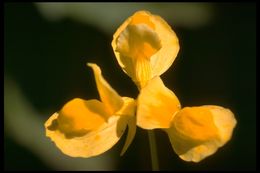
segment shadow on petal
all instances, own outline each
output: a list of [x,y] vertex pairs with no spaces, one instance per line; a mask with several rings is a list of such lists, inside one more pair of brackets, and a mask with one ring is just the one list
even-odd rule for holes
[[57,119],[54,119],[51,123],[51,125],[47,127],[48,130],[53,131],[57,130],[64,134],[65,138],[70,139],[76,137],[81,137],[85,135],[85,134],[89,132],[89,131],[82,129],[83,130],[74,131],[66,132],[59,128],[59,125]]

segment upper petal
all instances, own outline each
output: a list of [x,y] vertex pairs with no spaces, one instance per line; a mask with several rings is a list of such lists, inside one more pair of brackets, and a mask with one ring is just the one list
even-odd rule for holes
[[153,15],[152,19],[150,20],[154,23],[156,23],[155,31],[158,35],[161,40],[162,47],[151,59],[152,72],[152,76],[158,76],[164,73],[173,63],[176,58],[180,48],[179,41],[177,35],[167,23],[164,19],[157,15]]
[[115,113],[116,111],[120,110],[123,105],[123,100],[119,94],[115,91],[103,77],[101,71],[101,70],[98,65],[91,63],[86,64],[91,67],[93,70],[97,87],[100,97],[101,101],[105,104],[107,110],[111,115]]
[[[125,116],[115,115],[109,116],[107,120],[105,121],[102,108],[98,102],[84,101],[88,104],[85,109],[81,104],[70,103],[58,113],[54,113],[45,123],[46,134],[56,145],[63,153],[72,157],[86,157],[84,158],[95,156],[103,153],[108,150],[115,145],[120,138],[124,132],[127,126],[128,122],[128,118]],[[92,107],[87,107],[89,102]],[[80,109],[83,112],[79,112]]]
[[161,17],[154,15],[147,11],[139,11],[130,17],[118,28],[113,37],[112,46],[116,57],[119,64],[126,74],[128,74],[137,85],[141,89],[146,83],[148,81],[155,76],[158,76],[165,72],[171,65],[176,57],[179,50],[179,44],[177,36],[171,28]]
[[201,106],[197,107],[186,107],[177,113],[173,119],[171,128],[165,130],[167,131],[170,141],[174,150],[183,160],[188,161],[198,162],[216,152],[218,148],[222,146],[230,139],[233,132],[233,128],[236,126],[236,121],[232,112],[228,109],[218,106]]
[[124,68],[123,68],[132,79],[136,83],[139,88],[142,88],[151,77],[152,72],[151,70],[150,59],[161,47],[160,41],[156,33],[150,28],[146,25],[142,24],[137,24],[135,25],[129,25],[119,36],[117,40],[117,44],[116,51],[120,53],[120,59],[125,64]]
[[137,102],[137,125],[145,129],[165,128],[169,128],[171,125],[172,118],[174,117],[175,113],[179,111],[181,107],[180,103],[178,99],[174,93],[172,91],[165,87],[162,81],[159,77],[154,77],[140,92]]

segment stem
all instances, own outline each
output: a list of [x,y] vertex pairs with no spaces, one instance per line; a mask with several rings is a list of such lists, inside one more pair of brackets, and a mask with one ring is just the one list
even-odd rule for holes
[[159,166],[157,154],[156,143],[154,132],[152,130],[148,130],[148,134],[150,147],[151,156],[152,166],[152,170],[155,171],[159,171]]

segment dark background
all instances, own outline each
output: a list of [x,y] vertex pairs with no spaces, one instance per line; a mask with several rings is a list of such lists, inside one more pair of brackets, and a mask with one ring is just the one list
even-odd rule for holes
[[[233,111],[238,122],[232,138],[225,146],[221,148],[212,156],[196,164],[182,161],[172,150],[168,137],[163,131],[156,130],[157,145],[161,170],[256,170],[256,3],[217,3],[212,5],[214,9],[214,18],[211,23],[201,28],[191,29],[179,26],[174,26],[174,30],[179,38],[181,48],[177,58],[169,70],[162,75],[165,85],[176,93],[183,106],[192,106],[213,104],[229,108]],[[85,64],[90,61],[96,63],[101,67],[104,76],[120,95],[125,96],[137,97],[138,91],[133,82],[123,73],[116,61],[111,46],[112,36],[105,33],[91,25],[84,24],[70,19],[66,19],[55,22],[50,22],[42,17],[34,5],[30,3],[5,3],[4,8],[4,75],[12,78],[20,86],[23,93],[33,106],[40,112],[50,112],[44,116],[45,121],[51,112],[57,111],[65,103],[69,100],[76,97],[87,99],[99,97],[97,92],[92,72]],[[20,145],[11,134],[5,128],[4,143],[4,164],[6,170],[55,170],[52,166],[42,161],[39,156],[31,152],[30,148]],[[116,170],[151,170],[147,131],[138,128],[135,139],[124,156],[120,158],[119,153],[125,141],[125,135],[114,149],[119,154],[115,156],[116,164]],[[166,21],[171,25],[172,21]]]

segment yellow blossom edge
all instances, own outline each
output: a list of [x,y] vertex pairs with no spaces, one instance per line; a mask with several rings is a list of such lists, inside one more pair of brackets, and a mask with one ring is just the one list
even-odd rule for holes
[[[53,114],[45,123],[46,136],[50,138],[63,153],[72,157],[82,157],[87,158],[101,154],[113,147],[121,137],[127,126],[129,126],[127,139],[121,154],[125,152],[131,143],[134,137],[136,129],[135,116],[136,103],[134,99],[122,96],[123,104],[120,109],[113,114],[108,114],[107,106],[103,103],[95,99],[89,100],[85,100],[78,98],[73,99],[65,104],[61,110]],[[110,87],[101,75],[100,79],[104,82],[100,82],[101,88]],[[97,79],[95,83],[98,83]],[[107,88],[105,91],[109,91]],[[94,73],[98,71],[94,71]]]
[[140,88],[146,85],[149,80],[156,76],[159,76],[167,70],[171,66],[175,59],[178,53],[179,49],[179,42],[177,37],[175,33],[167,23],[166,21],[159,16],[154,15],[147,11],[138,11],[131,16],[126,20],[122,24],[113,35],[113,39],[111,44],[114,51],[114,53],[119,64],[123,70],[136,84]]
[[149,81],[149,82],[145,87],[141,89],[140,93],[137,99],[137,125],[142,128],[145,129],[165,128],[169,128],[171,126],[171,122],[175,114],[175,113],[179,111],[181,107],[180,103],[178,99],[174,93],[166,87],[164,86],[163,81],[159,78],[161,77],[156,77]]
[[186,161],[198,162],[215,153],[217,149],[227,143],[230,139],[232,135],[234,127],[235,127],[237,122],[235,118],[233,113],[228,109],[224,108],[220,106],[210,105],[203,105],[205,106],[190,107],[186,107],[177,113],[173,119],[171,128],[165,130],[169,137],[172,146],[174,150],[179,156],[182,159]]

